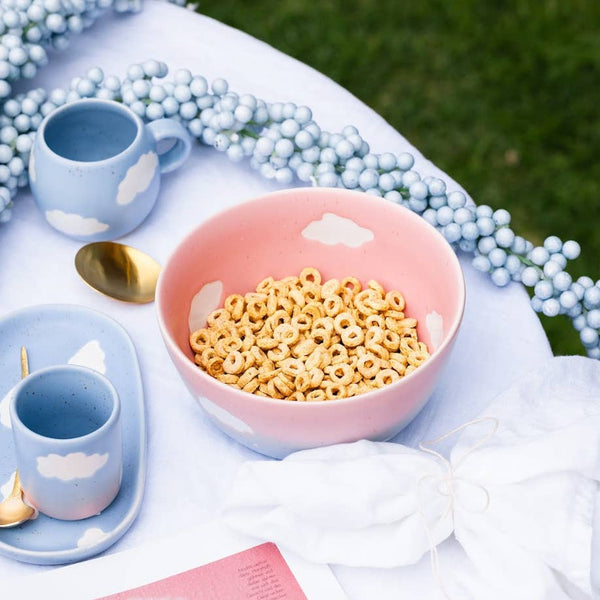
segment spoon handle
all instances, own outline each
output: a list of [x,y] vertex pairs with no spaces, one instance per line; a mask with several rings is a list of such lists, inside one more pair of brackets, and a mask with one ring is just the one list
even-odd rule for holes
[[17,498],[22,499],[22,489],[19,474],[17,469],[15,473],[12,491],[7,498]]
[[21,378],[23,379],[29,375],[29,368],[28,357],[26,348],[23,345],[21,348]]

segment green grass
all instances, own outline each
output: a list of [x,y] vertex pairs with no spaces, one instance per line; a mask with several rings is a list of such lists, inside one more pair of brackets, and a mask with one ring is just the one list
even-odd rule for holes
[[[583,255],[568,267],[572,275],[600,276],[600,172],[600,3],[594,0],[483,1],[459,0],[432,0],[420,2],[395,0],[314,1],[282,0],[278,2],[222,0],[215,3],[202,2],[198,11],[247,32],[323,72],[371,106],[443,170],[462,183],[477,203],[506,208],[512,213],[514,230],[537,244],[550,234],[581,242]],[[542,320],[556,354],[583,353],[578,337],[565,317]]]

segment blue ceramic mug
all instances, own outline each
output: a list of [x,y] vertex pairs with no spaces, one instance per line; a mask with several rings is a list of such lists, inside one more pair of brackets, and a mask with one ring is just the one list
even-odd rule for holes
[[[117,102],[99,99],[83,99],[60,107],[43,120],[36,135],[29,162],[29,177],[31,189],[36,202],[49,224],[62,233],[79,240],[98,241],[118,238],[135,229],[152,210],[159,192],[160,175],[178,168],[189,156],[191,145],[189,135],[180,123],[172,119],[162,119],[146,124],[129,108]],[[160,154],[156,146],[168,148]]]
[[86,367],[70,365],[61,365],[41,369],[26,378],[17,386],[9,408],[15,448],[17,468],[27,500],[41,512],[56,519],[71,520],[83,519],[98,514],[114,500],[120,488],[122,473],[122,441],[119,397],[114,387],[106,377]]

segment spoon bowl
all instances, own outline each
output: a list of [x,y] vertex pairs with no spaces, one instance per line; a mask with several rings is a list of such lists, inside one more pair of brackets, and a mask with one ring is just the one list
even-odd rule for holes
[[12,490],[8,497],[0,503],[0,528],[8,528],[17,526],[32,518],[35,513],[35,509],[25,503],[22,498],[22,490],[18,471],[16,471]]
[[138,249],[111,241],[89,243],[84,246],[77,252],[75,259],[75,267],[81,278],[91,287],[102,294],[122,301],[134,303],[148,303],[154,300],[156,285],[161,269],[160,265],[151,257]]

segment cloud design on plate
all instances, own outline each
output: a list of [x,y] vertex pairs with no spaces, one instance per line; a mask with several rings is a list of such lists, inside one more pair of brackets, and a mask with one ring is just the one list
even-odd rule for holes
[[190,332],[194,332],[198,329],[206,326],[206,319],[208,315],[219,307],[220,302],[223,291],[223,286],[222,282],[217,280],[204,285],[191,301],[188,319],[188,324]]
[[324,213],[321,220],[311,222],[301,233],[304,238],[320,242],[327,245],[331,245],[342,244],[352,248],[357,248],[374,239],[374,235],[372,231],[359,225],[350,219],[331,213]]
[[80,548],[88,547],[100,542],[107,538],[108,538],[109,534],[105,532],[101,529],[97,527],[93,527],[85,530],[83,534],[77,541],[77,547]]
[[45,215],[48,223],[56,229],[68,235],[91,235],[103,232],[109,229],[109,225],[98,220],[92,217],[84,217],[78,214],[72,213],[67,213],[57,209],[45,211]]
[[88,455],[82,452],[70,453],[64,456],[52,453],[46,456],[41,457],[37,457],[37,470],[43,476],[49,478],[57,478],[63,481],[70,481],[76,479],[82,479],[91,477],[101,468],[107,463],[109,453]]
[[34,152],[32,148],[30,155],[28,170],[29,175],[29,179],[34,182],[36,181],[37,177],[35,166],[35,163]]
[[106,374],[105,353],[98,340],[92,340],[83,346],[69,359],[68,364],[82,366],[96,370],[102,374]]
[[441,344],[443,340],[443,317],[434,310],[426,315],[425,321],[426,327],[430,335],[432,350],[436,350]]
[[128,169],[123,180],[120,183],[118,187],[117,202],[120,205],[126,205],[131,203],[135,198],[137,194],[146,190],[151,183],[159,163],[157,154],[151,151],[141,155],[137,163]]
[[213,417],[217,421],[227,428],[243,434],[252,434],[254,433],[250,426],[242,420],[227,411],[206,398],[202,397],[198,397],[197,400],[207,413]]
[[5,396],[0,402],[0,424],[10,429],[12,428],[11,425],[10,415],[9,408],[16,386],[14,386]]

